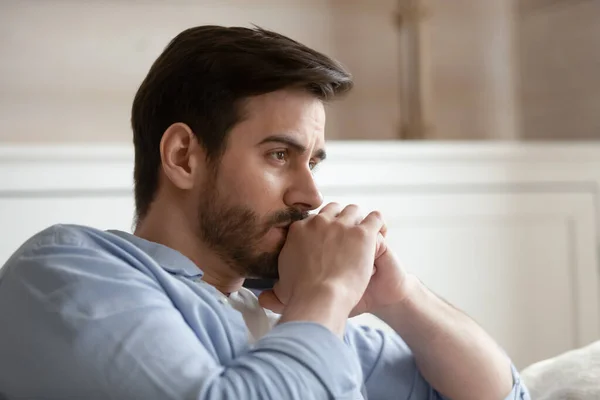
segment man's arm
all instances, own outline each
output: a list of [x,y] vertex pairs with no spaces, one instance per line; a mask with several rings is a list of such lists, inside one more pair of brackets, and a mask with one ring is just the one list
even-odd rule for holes
[[[365,290],[360,280],[346,280],[347,293],[362,289],[362,297],[354,307],[352,315],[370,312],[378,316],[394,328],[399,335],[386,335],[366,330],[361,333],[346,334],[345,339],[359,354],[369,396],[377,399],[398,398],[408,393],[411,399],[427,400],[440,399],[438,392],[454,400],[471,399],[481,400],[510,398],[529,399],[526,390],[520,385],[518,375],[511,365],[510,361],[488,335],[470,319],[432,294],[413,277],[408,277],[392,251],[388,250],[384,238],[386,228],[380,224],[379,230],[371,233],[376,240],[374,265],[369,265],[370,280]],[[305,285],[295,292],[293,283],[309,280],[325,283],[332,281],[323,275],[340,259],[345,260],[342,271],[348,272],[365,263],[363,258],[358,262],[360,254],[353,253],[357,246],[352,244],[343,249],[337,247],[339,243],[349,243],[348,237],[330,242],[321,237],[311,241],[315,236],[306,223],[296,223],[291,226],[305,227],[294,235],[292,229],[279,259],[280,279],[272,291],[263,292],[260,297],[262,306],[277,312],[293,311],[291,315],[299,319],[306,319],[323,324],[338,334],[340,309],[330,307],[318,313],[306,314],[301,306],[294,310],[291,293],[304,293],[304,301],[310,302],[312,295]],[[331,202],[320,211],[332,221],[337,218],[356,224],[358,207],[350,205],[337,215],[342,206]],[[339,254],[327,260],[317,251],[328,247]],[[370,213],[371,218],[381,219],[379,213]],[[316,254],[319,262],[307,262]],[[309,270],[312,263],[319,268]],[[325,221],[312,219],[322,225]],[[353,218],[345,218],[352,213]]]
[[413,276],[407,275],[405,279],[403,300],[398,303],[386,306],[376,311],[375,315],[392,327],[402,338],[411,350],[422,375],[437,391],[449,398],[460,400],[495,400],[507,398],[514,385],[511,369],[511,362],[490,336],[471,319],[432,293]]
[[[349,398],[355,393],[362,378],[360,366],[356,357],[339,338],[321,324],[289,320],[273,329],[250,349],[240,346],[239,339],[245,340],[246,336],[232,331],[231,315],[208,292],[173,278],[145,257],[135,257],[115,244],[100,237],[93,246],[85,235],[60,227],[41,235],[37,244],[26,249],[3,268],[0,285],[0,391],[9,398],[164,399],[275,399],[297,398],[310,399]],[[339,317],[322,319],[336,326]],[[186,297],[198,300],[185,303],[178,300]],[[311,314],[311,306],[304,311]]]

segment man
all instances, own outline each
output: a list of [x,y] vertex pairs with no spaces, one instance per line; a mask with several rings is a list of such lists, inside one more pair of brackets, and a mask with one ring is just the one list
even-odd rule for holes
[[[137,215],[135,234],[76,226],[54,226],[34,236],[17,251],[2,269],[0,281],[0,390],[7,398],[150,399],[503,399],[528,398],[507,356],[474,322],[432,294],[414,277],[405,273],[384,239],[386,227],[378,211],[364,216],[356,206],[325,205],[318,213],[308,214],[321,206],[322,199],[313,179],[313,170],[324,158],[325,102],[351,89],[351,77],[338,63],[288,38],[266,30],[204,26],[183,31],[168,46],[153,65],[134,99],[132,114],[135,151],[135,195]],[[370,311],[388,323],[399,335],[353,325],[347,317]],[[278,279],[273,289],[261,293],[260,301],[241,285],[247,277]]]

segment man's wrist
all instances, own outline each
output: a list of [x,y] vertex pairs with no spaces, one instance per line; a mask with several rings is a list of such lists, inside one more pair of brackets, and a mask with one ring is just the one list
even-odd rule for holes
[[390,293],[390,297],[397,299],[390,304],[378,308],[372,311],[372,314],[388,324],[392,319],[396,319],[400,314],[404,314],[418,302],[418,297],[422,294],[423,286],[420,280],[413,274],[406,274],[402,284],[398,286],[397,293]]
[[283,323],[293,321],[309,321],[319,323],[327,327],[340,337],[344,334],[346,322],[351,311],[354,305],[349,297],[344,290],[340,290],[333,286],[327,285],[321,285],[309,291],[303,291],[292,296],[283,313],[280,322]]

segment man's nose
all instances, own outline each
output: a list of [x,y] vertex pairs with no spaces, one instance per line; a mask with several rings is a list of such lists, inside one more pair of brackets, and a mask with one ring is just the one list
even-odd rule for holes
[[301,174],[287,192],[284,200],[288,206],[294,207],[303,211],[308,211],[316,209],[322,205],[323,201],[323,197],[317,186],[313,176],[310,172]]

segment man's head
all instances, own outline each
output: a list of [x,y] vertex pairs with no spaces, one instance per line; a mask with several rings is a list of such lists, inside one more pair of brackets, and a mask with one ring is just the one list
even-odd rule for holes
[[[278,255],[285,239],[286,227],[320,205],[322,200],[313,180],[312,168],[324,158],[324,102],[350,90],[352,86],[351,77],[337,62],[282,35],[260,29],[203,26],[186,30],[173,39],[153,65],[135,96],[132,113],[135,153],[135,197],[138,222],[157,209],[157,199],[164,198],[160,206],[177,209],[184,213],[198,242],[215,253],[237,273],[243,276],[276,277]],[[170,214],[168,210],[158,210],[166,217]]]

